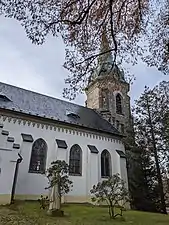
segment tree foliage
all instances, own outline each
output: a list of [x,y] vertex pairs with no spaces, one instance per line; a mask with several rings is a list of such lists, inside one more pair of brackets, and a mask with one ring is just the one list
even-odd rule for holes
[[132,163],[131,168],[132,166],[132,173],[129,180],[130,189],[131,201],[131,208],[143,211],[155,212],[159,212],[160,210],[160,199],[158,185],[156,175],[156,170],[153,159],[152,158],[152,153],[148,151],[147,152],[146,146],[142,145],[140,145],[135,147],[135,151],[132,151],[131,154],[132,156],[130,162]]
[[169,74],[169,0],[161,0],[159,1],[155,0],[154,3],[152,1],[152,6],[149,15],[149,25],[146,30],[146,35],[145,37],[148,41],[147,50],[148,48],[149,53],[148,55],[144,55],[143,59],[148,65],[157,67],[157,68],[165,74]]
[[168,153],[169,155],[169,150],[166,144],[167,142],[167,136],[166,136],[168,128],[167,123],[166,123],[168,115],[169,109],[169,83],[168,81],[164,81],[159,84],[160,85],[155,86],[152,90],[146,87],[144,92],[141,96],[136,102],[135,107],[135,125],[136,138],[137,142],[139,145],[144,144],[148,149],[152,150],[153,148],[153,143],[152,139],[151,130],[152,129],[151,125],[153,126],[154,136],[158,153],[160,158],[160,162],[162,166],[166,161],[167,163]]
[[[141,96],[136,102],[134,114],[135,116],[135,133],[136,143],[139,147],[145,151],[145,154],[150,156],[154,163],[156,174],[150,179],[153,179],[153,182],[158,182],[158,191],[160,195],[160,211],[166,213],[165,203],[165,199],[163,185],[163,172],[165,175],[168,170],[168,161],[169,151],[166,144],[166,137],[164,131],[164,120],[166,115],[169,111],[169,82],[163,81],[158,85],[152,89],[152,90],[146,87],[144,92]],[[151,165],[146,165],[147,169],[151,168]]]
[[54,161],[51,163],[51,167],[48,168],[47,173],[47,177],[49,181],[49,187],[48,185],[47,189],[51,188],[57,184],[59,185],[60,197],[65,194],[67,194],[70,190],[72,186],[72,181],[69,180],[69,176],[68,175],[69,171],[69,167],[67,163],[66,162],[61,160],[56,160],[58,161]]
[[[73,99],[77,92],[82,90],[86,84],[89,75],[96,69],[98,57],[108,53],[112,53],[112,69],[117,62],[129,62],[136,63],[139,56],[143,56],[144,50],[148,49],[144,45],[146,39],[151,54],[143,58],[150,65],[155,65],[164,72],[168,73],[168,39],[169,23],[168,25],[169,12],[169,7],[168,0],[157,1],[151,0],[63,0],[1,0],[0,3],[0,14],[4,15],[7,17],[14,18],[19,21],[24,28],[28,37],[34,44],[43,44],[48,34],[55,36],[61,35],[66,47],[66,57],[64,67],[70,71],[70,75],[66,80],[70,87],[64,89],[64,96]],[[101,37],[104,32],[109,41],[109,48],[100,51]],[[153,11],[158,7],[158,13]]]
[[[168,151],[169,149],[169,112],[166,112],[163,118],[162,123],[163,133],[165,144]],[[169,163],[169,158],[168,161]],[[169,164],[168,167],[169,169]]]
[[45,196],[41,195],[39,199],[38,200],[39,204],[40,202],[40,209],[46,209],[48,207],[49,203],[49,201],[48,196]]
[[97,185],[94,185],[90,192],[91,192],[92,196],[92,201],[98,203],[98,204],[106,202],[109,208],[109,212],[110,218],[115,218],[119,215],[122,216],[122,211],[121,209],[121,214],[115,214],[115,207],[120,206],[121,208],[122,209],[125,204],[129,201],[129,197],[128,190],[127,190],[125,182],[120,178],[119,174],[116,174],[111,177],[98,183]]

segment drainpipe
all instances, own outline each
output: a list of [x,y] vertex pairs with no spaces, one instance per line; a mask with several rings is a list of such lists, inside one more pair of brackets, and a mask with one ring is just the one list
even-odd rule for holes
[[11,204],[14,203],[15,190],[16,186],[17,178],[18,173],[19,165],[22,161],[23,160],[22,156],[18,153],[19,158],[17,159],[16,164],[15,170],[13,183],[11,195]]

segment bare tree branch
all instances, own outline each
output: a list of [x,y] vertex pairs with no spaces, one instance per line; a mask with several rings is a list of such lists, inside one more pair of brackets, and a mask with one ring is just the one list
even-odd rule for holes
[[[43,44],[48,34],[55,36],[61,36],[66,47],[66,54],[64,67],[70,72],[69,81],[69,85],[74,85],[74,88],[67,92],[67,98],[77,95],[71,91],[80,92],[86,84],[84,81],[97,67],[97,58],[108,53],[107,49],[100,52],[101,38],[104,29],[109,43],[109,48],[112,55],[112,69],[115,64],[123,63],[132,64],[137,63],[137,59],[141,56],[146,63],[151,66],[157,66],[160,70],[166,74],[169,72],[168,64],[169,60],[168,47],[169,26],[168,21],[168,0],[164,0],[161,2],[149,0],[61,0],[38,0],[34,1],[30,0],[4,0],[0,2],[0,11],[1,15],[18,20],[25,30],[28,37],[34,44]],[[145,56],[143,51],[147,51],[147,47],[140,43],[141,38],[146,38],[151,55]],[[159,13],[156,17],[153,10],[158,3]]]

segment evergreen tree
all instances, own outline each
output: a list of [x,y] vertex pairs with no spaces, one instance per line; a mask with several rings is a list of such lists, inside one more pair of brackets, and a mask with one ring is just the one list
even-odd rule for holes
[[157,181],[155,180],[156,170],[155,172],[155,167],[150,155],[146,150],[144,147],[139,146],[135,148],[135,152],[132,152],[133,158],[132,156],[133,166],[132,164],[133,171],[133,175],[130,180],[131,205],[132,207],[133,208],[138,210],[154,212],[158,212],[159,201],[159,197]]
[[[146,199],[150,198],[151,200],[161,212],[166,213],[165,197],[164,193],[163,182],[163,173],[167,173],[166,172],[168,157],[168,151],[166,143],[166,136],[164,132],[164,121],[169,110],[169,82],[162,82],[151,90],[146,87],[144,92],[141,96],[136,102],[134,113],[135,115],[135,135],[136,143],[143,152],[139,155],[138,159],[145,164],[140,166],[138,161],[137,166],[143,173],[143,178],[145,174],[146,182],[148,185],[147,195]],[[142,160],[139,159],[143,153],[144,154]],[[145,188],[143,184],[141,188]],[[159,197],[157,196],[159,192]],[[148,157],[147,159],[144,157]],[[159,199],[160,201],[158,205]]]
[[[154,184],[153,180],[151,180],[151,177],[154,177],[156,172],[155,171],[155,167],[153,166],[153,162],[150,155],[146,150],[146,148],[143,142],[139,143],[138,142],[138,136],[137,138],[138,132],[134,132],[134,122],[135,124],[135,129],[136,127],[136,121],[134,121],[134,117],[131,116],[130,126],[128,126],[127,131],[127,136],[124,140],[126,152],[127,160],[128,179],[130,196],[131,196],[131,207],[134,209],[153,212],[157,212],[158,210],[157,204],[158,206],[157,200],[159,197],[157,191],[157,183]],[[136,137],[137,139],[137,145],[136,142]]]
[[163,122],[163,131],[166,147],[167,145],[167,149],[169,149],[169,112],[167,112],[164,117],[163,120],[162,124]]

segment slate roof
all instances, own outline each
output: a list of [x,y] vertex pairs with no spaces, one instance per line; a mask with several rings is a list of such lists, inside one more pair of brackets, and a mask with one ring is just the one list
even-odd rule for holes
[[[0,109],[14,110],[21,113],[33,115],[34,116],[43,117],[57,121],[78,126],[107,133],[113,134],[119,136],[121,136],[119,132],[107,121],[101,117],[98,113],[91,109],[66,101],[58,99],[44,95],[31,91],[20,88],[7,84],[0,82]],[[79,116],[76,117],[67,114],[72,113]]]

